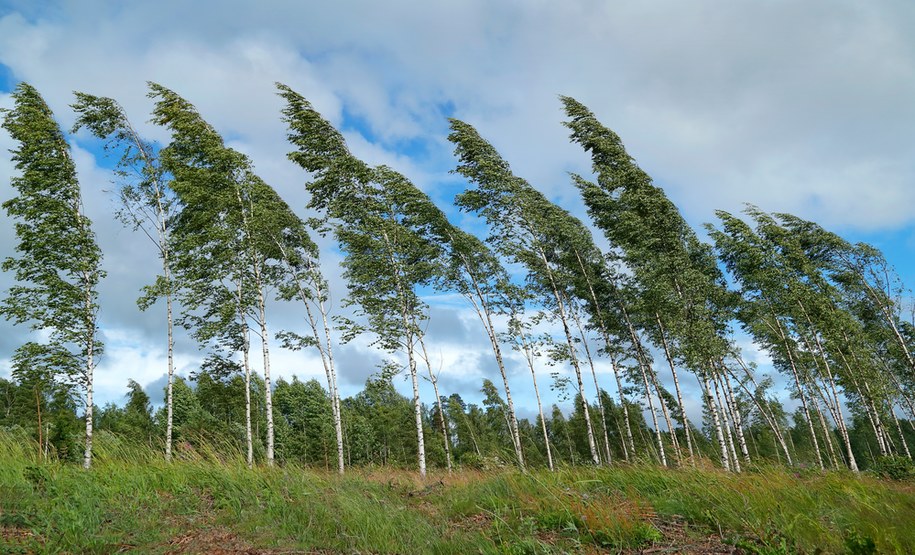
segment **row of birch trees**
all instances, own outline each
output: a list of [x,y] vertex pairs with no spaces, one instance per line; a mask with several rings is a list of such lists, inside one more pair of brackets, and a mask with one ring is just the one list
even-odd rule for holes
[[[592,159],[590,174],[569,176],[591,219],[587,225],[522,178],[470,124],[452,119],[449,137],[466,189],[453,200],[459,210],[478,219],[483,239],[453,223],[423,190],[394,168],[370,165],[352,154],[341,134],[298,92],[278,83],[290,148],[289,159],[304,170],[302,206],[312,217],[305,221],[254,170],[252,159],[231,147],[188,101],[161,85],[149,83],[153,123],[168,130],[171,141],[161,146],[141,136],[123,108],[113,99],[77,92],[72,107],[77,116],[73,134],[84,128],[118,159],[114,170],[119,220],[150,240],[162,264],[137,300],[140,310],[164,303],[167,350],[164,450],[168,461],[174,452],[174,329],[183,326],[208,355],[200,371],[210,376],[243,378],[245,458],[253,466],[259,411],[252,408],[252,382],[263,396],[266,464],[273,466],[277,451],[270,349],[316,350],[323,366],[338,473],[351,460],[333,350],[340,344],[363,334],[389,355],[384,375],[404,373],[411,384],[416,467],[426,475],[428,438],[443,448],[444,467],[450,472],[455,463],[453,448],[468,450],[465,411],[441,388],[428,337],[430,292],[460,295],[476,316],[492,350],[486,357],[500,379],[483,387],[490,406],[502,413],[513,463],[525,470],[534,429],[549,469],[557,465],[555,411],[548,419],[537,380],[543,360],[556,368],[550,386],[571,396],[586,439],[589,464],[650,460],[665,466],[693,464],[711,448],[723,469],[738,471],[753,462],[751,445],[762,429],[785,464],[800,463],[793,431],[805,427],[813,460],[821,468],[858,468],[849,421],[866,422],[881,456],[911,456],[904,424],[915,430],[915,329],[904,313],[904,287],[880,252],[869,245],[853,244],[815,224],[787,214],[768,214],[751,206],[741,215],[718,212],[704,242],[671,201],[627,153],[620,138],[577,100],[561,96],[569,137]],[[97,299],[102,256],[84,209],[67,139],[37,91],[23,82],[13,94],[14,107],[3,114],[3,125],[18,145],[12,156],[20,175],[12,179],[15,197],[3,204],[16,226],[16,253],[2,265],[17,279],[0,306],[5,318],[29,326],[46,340],[24,343],[12,357],[13,376],[23,384],[74,383],[83,391],[86,468],[92,463],[93,373],[102,349]],[[793,430],[770,385],[742,355],[737,340],[746,336],[767,353],[799,406]],[[323,275],[315,236],[330,237],[343,257],[344,311],[330,315],[330,285]],[[530,378],[538,413],[536,427],[518,418],[511,385]],[[267,317],[280,303],[290,303],[302,318],[295,329],[273,329]],[[419,395],[421,380],[430,382],[435,396],[429,411]],[[290,397],[283,393],[279,427],[289,426]],[[524,371],[516,373],[509,361],[523,361]],[[41,401],[36,394],[41,445]],[[689,418],[701,410],[701,423]]]

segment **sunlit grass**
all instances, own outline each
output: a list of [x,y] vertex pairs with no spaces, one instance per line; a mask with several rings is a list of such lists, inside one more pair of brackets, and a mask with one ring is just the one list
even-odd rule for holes
[[[552,473],[542,469],[525,474],[514,470],[434,472],[424,481],[414,472],[381,468],[349,470],[346,476],[294,466],[246,468],[242,454],[225,446],[176,450],[176,461],[167,465],[157,449],[99,433],[95,462],[90,472],[73,465],[38,461],[37,450],[23,437],[0,432],[0,531],[7,544],[0,552],[105,553],[134,550],[151,553],[180,552],[183,543],[214,530],[244,546],[261,549],[388,553],[586,553],[634,549],[692,538],[716,538],[758,553],[870,553],[915,553],[915,494],[913,486],[843,473],[794,472],[779,468],[763,468],[737,475],[710,469],[666,469],[645,465],[609,468],[568,468]],[[683,537],[667,537],[673,522]]]

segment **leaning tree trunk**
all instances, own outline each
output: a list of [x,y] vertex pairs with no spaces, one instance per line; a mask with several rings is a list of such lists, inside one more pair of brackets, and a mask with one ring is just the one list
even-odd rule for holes
[[800,379],[800,376],[787,335],[780,321],[777,316],[773,314],[779,336],[782,340],[793,376],[798,393],[808,425],[814,450],[821,470],[825,470],[825,465],[823,461],[822,454],[816,434],[815,429],[808,405],[806,395]]
[[677,399],[680,409],[681,424],[684,430],[690,457],[692,458],[694,454],[690,427],[684,404],[681,390],[673,359],[666,337],[666,332],[659,314],[656,311],[655,315],[659,328],[663,349],[670,368],[674,383]]
[[601,396],[601,389],[597,380],[595,367],[586,336],[580,320],[576,313],[572,311],[572,316],[576,324],[591,372],[597,394],[598,406],[601,419],[601,427],[604,443],[604,454],[606,463],[609,464],[612,462],[607,429],[607,420],[604,405]]
[[599,465],[600,459],[595,442],[588,404],[584,389],[581,370],[569,325],[564,303],[545,254],[541,248],[537,250],[544,265],[556,302],[570,354],[571,360],[576,376],[579,394],[582,402],[591,457],[594,464]]
[[713,423],[720,448],[720,454],[722,466],[727,472],[731,470],[726,442],[722,428],[718,412],[711,390],[710,382],[708,376],[705,376],[704,383],[706,402],[712,415]]
[[419,341],[422,351],[422,355],[425,361],[429,376],[430,381],[433,387],[441,423],[446,461],[447,470],[449,474],[453,472],[448,427],[445,419],[445,415],[439,391],[437,385],[437,379],[432,369],[430,359],[422,336],[419,336]]
[[627,399],[625,397],[618,367],[616,359],[611,350],[612,342],[598,301],[590,278],[587,272],[579,252],[575,249],[576,258],[582,271],[582,275],[585,279],[591,300],[592,301],[599,325],[610,360],[615,380],[618,390],[618,394],[623,412],[626,434],[629,444],[629,448],[627,448],[626,440],[621,438],[621,443],[625,461],[630,461],[629,449],[631,448],[634,457],[636,453],[630,418]]
[[722,415],[724,429],[726,433],[726,437],[731,458],[735,472],[740,473],[741,468],[738,456],[736,451],[732,424],[728,412],[728,408],[726,404],[722,402],[718,378],[716,374],[712,382],[716,400]]
[[539,413],[546,451],[549,470],[554,471],[554,465],[548,432],[544,415],[543,409],[536,378],[536,374],[533,361],[533,349],[527,341],[525,334],[522,330],[519,334],[526,361],[531,372],[533,385]]
[[461,255],[462,262],[473,287],[473,295],[466,295],[483,324],[490,342],[503,383],[509,415],[509,428],[517,461],[520,468],[525,470],[525,464],[517,418],[499,342],[497,338],[491,315],[491,311],[474,272],[470,272],[470,267],[465,257]]

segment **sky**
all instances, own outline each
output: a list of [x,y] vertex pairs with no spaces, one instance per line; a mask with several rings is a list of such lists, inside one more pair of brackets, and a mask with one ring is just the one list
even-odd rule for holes
[[[250,155],[257,172],[297,210],[304,210],[306,174],[290,162],[274,82],[284,82],[310,100],[345,136],[353,152],[372,164],[387,164],[407,175],[463,226],[479,229],[474,218],[449,207],[465,185],[455,174],[446,118],[455,117],[474,125],[527,180],[553,200],[585,219],[584,211],[567,174],[590,174],[586,153],[568,141],[558,95],[575,96],[622,137],[630,154],[664,189],[694,227],[714,220],[715,209],[739,212],[744,203],[812,219],[854,241],[868,241],[882,249],[908,285],[915,283],[915,6],[905,1],[642,1],[524,0],[269,2],[159,0],[154,2],[0,0],[0,107],[11,107],[9,92],[22,80],[38,88],[65,130],[73,125],[73,90],[116,98],[143,135],[166,144],[169,134],[147,122],[152,107],[145,83],[155,81],[183,95],[236,149]],[[69,137],[80,176],[87,214],[93,220],[109,277],[101,284],[101,323],[106,350],[95,377],[97,402],[123,402],[128,377],[140,382],[154,399],[161,399],[165,364],[164,307],[138,312],[135,302],[140,287],[155,275],[158,262],[151,243],[114,220],[110,165],[97,141],[82,133]],[[429,344],[440,370],[441,389],[477,402],[482,377],[500,381],[485,339],[469,308],[449,296],[430,297]],[[384,358],[365,337],[338,350],[343,395],[355,394]],[[324,378],[317,356],[283,351],[276,347],[273,365],[274,377]],[[522,359],[510,358],[511,382],[521,415],[532,417],[536,408]],[[346,293],[334,244],[322,241],[322,255],[337,310]],[[0,321],[0,376],[8,375],[10,355],[30,334]],[[180,337],[176,358],[179,375],[195,370],[203,355],[190,339]],[[270,323],[275,330],[302,324],[298,310],[276,305]],[[13,222],[0,215],[0,257],[13,256]],[[10,157],[0,155],[0,199],[12,197]],[[548,388],[552,368],[542,366],[537,375],[549,403],[557,398]],[[744,341],[748,358],[765,364],[766,357]],[[0,130],[0,152],[14,147],[10,137]],[[612,391],[608,366],[600,364],[600,377]],[[432,401],[431,388],[424,384],[423,399]],[[3,275],[0,288],[9,287],[12,277]]]

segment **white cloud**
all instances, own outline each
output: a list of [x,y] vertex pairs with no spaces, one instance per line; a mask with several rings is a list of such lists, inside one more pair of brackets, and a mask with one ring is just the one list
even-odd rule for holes
[[[666,189],[693,223],[711,220],[713,209],[739,210],[742,202],[752,202],[767,210],[789,211],[843,229],[872,230],[911,226],[915,187],[915,44],[913,12],[901,4],[837,4],[823,0],[803,3],[635,2],[492,3],[475,0],[418,5],[410,1],[333,3],[320,6],[290,1],[272,3],[270,9],[240,1],[187,3],[170,0],[122,7],[102,0],[66,1],[41,6],[26,4],[0,18],[0,62],[41,91],[67,128],[73,89],[118,98],[143,133],[163,141],[168,134],[146,123],[152,103],[145,97],[147,80],[159,82],[189,99],[234,147],[252,156],[258,171],[303,214],[305,174],[285,158],[288,147],[272,82],[281,80],[306,96],[335,125],[350,124],[345,133],[353,151],[373,163],[385,163],[404,173],[438,200],[447,200],[455,186],[445,115],[454,115],[478,127],[521,175],[580,214],[580,203],[568,183],[566,171],[588,172],[586,155],[568,142],[557,94],[569,94],[588,104],[605,123],[620,134],[639,163]],[[140,345],[154,345],[163,328],[157,308],[141,315],[133,306],[138,288],[155,274],[158,260],[144,238],[121,228],[111,217],[111,203],[100,190],[110,179],[89,152],[77,147],[76,159],[109,274],[102,292],[103,322],[110,337],[130,336]],[[484,336],[460,343],[441,333],[435,348],[456,381],[492,375]],[[314,356],[275,351],[277,373],[324,376]],[[381,357],[365,343],[342,348],[355,368],[344,369],[363,379]],[[127,346],[117,352],[154,379],[154,349]],[[338,254],[325,248],[323,264],[338,302],[345,294]],[[297,308],[277,309],[278,327],[295,324]],[[455,337],[475,328],[465,312],[457,311]],[[12,233],[8,224],[0,230],[0,254],[10,254]],[[0,182],[12,173],[8,159],[0,156]],[[184,337],[187,361],[197,360],[191,344]],[[0,150],[12,146],[0,132]],[[81,134],[75,145],[88,148]]]

